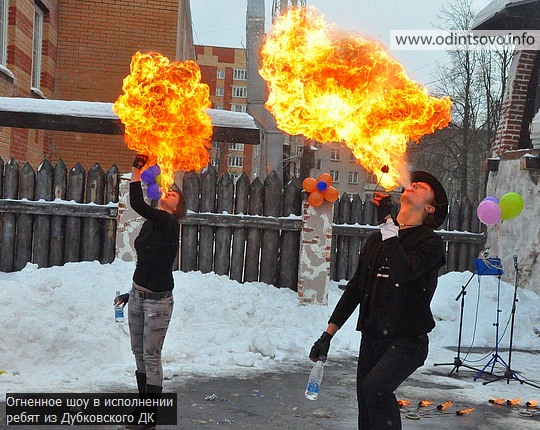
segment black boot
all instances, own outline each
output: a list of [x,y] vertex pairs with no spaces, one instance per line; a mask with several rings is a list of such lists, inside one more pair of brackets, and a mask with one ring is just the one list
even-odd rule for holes
[[[145,399],[146,387],[146,373],[141,372],[137,370],[135,373],[138,391],[139,394],[138,399]],[[136,428],[137,424],[140,420],[141,412],[145,412],[145,408],[140,406],[136,406],[130,414],[133,416],[133,424],[130,424],[124,428],[128,429],[132,429]]]
[[[157,418],[158,408],[155,404],[141,409],[141,413],[136,418],[136,423],[128,425],[124,428],[127,430],[152,430],[156,428],[157,422]],[[144,394],[144,398],[150,400],[155,400],[157,401],[161,398],[162,388],[161,386],[157,386],[146,384],[146,393]],[[143,424],[139,421],[141,417],[144,417],[146,423]],[[142,415],[143,412],[147,415]]]

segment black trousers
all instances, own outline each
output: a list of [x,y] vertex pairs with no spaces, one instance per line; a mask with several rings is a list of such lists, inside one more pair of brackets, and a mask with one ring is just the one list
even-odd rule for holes
[[357,395],[359,411],[359,430],[398,430],[402,429],[399,406],[394,392],[404,380],[418,368],[424,364],[428,351],[428,338],[426,334],[418,337],[387,339],[368,339],[363,336],[361,341],[357,373]]

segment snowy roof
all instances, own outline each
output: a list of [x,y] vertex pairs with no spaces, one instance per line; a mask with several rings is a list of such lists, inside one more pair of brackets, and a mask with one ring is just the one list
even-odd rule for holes
[[[0,97],[0,112],[37,113],[41,114],[87,118],[92,118],[110,120],[119,120],[118,116],[112,111],[112,103],[81,101],[49,100],[42,99],[22,98]],[[224,110],[208,109],[208,113],[212,119],[212,124],[216,127],[221,127],[251,129],[257,130],[253,117],[246,113],[233,112]]]
[[473,23],[472,28],[475,29],[480,26],[484,25],[489,21],[498,15],[506,9],[512,8],[518,6],[525,5],[530,3],[539,2],[539,0],[494,0],[490,3],[475,16]]

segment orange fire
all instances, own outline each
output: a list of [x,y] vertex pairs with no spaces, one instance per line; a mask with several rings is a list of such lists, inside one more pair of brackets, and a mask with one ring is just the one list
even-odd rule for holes
[[463,415],[471,413],[475,409],[474,407],[472,408],[460,410],[456,412],[456,415]]
[[448,407],[452,406],[452,402],[450,401],[449,401],[437,406],[437,410],[442,411],[443,411]]
[[130,68],[132,72],[123,80],[123,93],[113,105],[113,109],[125,126],[125,140],[128,148],[149,156],[147,166],[158,164],[161,169],[161,188],[167,190],[174,182],[174,171],[199,170],[209,164],[209,149],[213,130],[210,116],[205,110],[211,106],[208,85],[200,83],[201,75],[199,67],[194,61],[170,62],[168,58],[158,53],[152,52],[144,54],[138,52],[133,55]]
[[[366,39],[356,34],[342,32],[328,26],[317,10],[311,7],[290,10],[276,21],[262,48],[262,67],[259,74],[268,82],[270,92],[266,106],[274,115],[279,128],[289,134],[296,135],[300,134],[320,142],[340,142],[348,146],[360,164],[376,175],[381,185],[388,190],[396,187],[406,170],[405,153],[408,141],[417,141],[424,135],[447,126],[451,119],[450,112],[451,102],[449,98],[441,99],[429,96],[427,90],[408,77],[403,66],[394,59],[380,43]],[[386,165],[391,168],[385,175],[381,168]]]
[[520,403],[522,399],[521,398],[518,398],[514,399],[510,399],[506,401],[507,405],[515,405]]
[[526,406],[529,408],[535,408],[537,405],[537,401],[531,400],[533,401],[528,401],[526,402]]
[[434,402],[426,400],[422,400],[418,403],[418,407],[425,407],[430,405]]
[[405,408],[410,405],[411,401],[409,400],[398,400],[398,404],[401,408]]

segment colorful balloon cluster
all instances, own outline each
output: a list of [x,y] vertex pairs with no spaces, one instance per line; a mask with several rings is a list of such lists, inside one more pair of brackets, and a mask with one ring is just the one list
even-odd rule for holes
[[161,171],[159,165],[153,165],[145,169],[141,174],[141,180],[147,184],[147,195],[149,199],[154,200],[159,200],[161,196],[160,185],[161,187],[161,177],[160,173]]
[[314,207],[320,206],[324,200],[331,202],[335,202],[339,197],[339,193],[337,189],[332,186],[332,178],[330,174],[326,173],[322,173],[317,179],[311,178],[306,178],[303,182],[303,189],[310,194],[307,201]]
[[520,194],[513,192],[505,193],[499,200],[495,197],[491,196],[486,197],[479,205],[477,209],[477,216],[481,222],[487,225],[495,225],[502,221],[509,220],[519,215],[523,209],[524,205],[524,200]]

